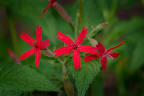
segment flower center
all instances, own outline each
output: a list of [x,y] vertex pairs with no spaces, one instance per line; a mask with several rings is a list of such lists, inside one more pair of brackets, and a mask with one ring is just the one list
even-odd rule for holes
[[73,47],[73,49],[77,49],[78,47],[78,45],[74,44]]
[[101,54],[103,54],[103,58],[104,57],[108,56],[109,60],[112,59],[113,59],[111,51],[109,52],[105,52]]
[[34,47],[39,48],[41,47],[39,46],[35,43],[31,42]]

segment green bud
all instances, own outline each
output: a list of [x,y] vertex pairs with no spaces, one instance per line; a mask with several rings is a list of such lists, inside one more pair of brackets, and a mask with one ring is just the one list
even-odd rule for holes
[[98,29],[105,28],[108,24],[108,22],[105,22],[100,24],[95,28]]
[[80,16],[80,10],[78,10],[76,14],[76,18],[79,18]]
[[99,43],[94,39],[92,38],[88,38],[89,41],[92,46],[97,47],[95,46]]
[[45,48],[40,51],[45,55],[49,57],[53,57],[54,56],[52,52],[47,48]]

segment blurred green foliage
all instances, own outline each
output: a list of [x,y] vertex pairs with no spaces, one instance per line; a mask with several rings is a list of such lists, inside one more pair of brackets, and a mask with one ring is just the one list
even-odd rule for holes
[[[107,49],[115,46],[119,44],[123,40],[127,41],[122,46],[114,50],[114,52],[121,52],[120,56],[116,59],[108,60],[107,69],[99,73],[94,79],[87,92],[85,96],[144,96],[144,61],[143,57],[144,51],[143,52],[144,46],[144,38],[143,40],[144,32],[144,0],[90,0],[92,1],[87,0],[83,0],[83,8],[84,26],[88,27],[89,33],[93,29],[92,26],[96,26],[103,22],[107,22],[110,24],[102,30],[99,30],[97,34],[92,37],[103,44]],[[41,18],[42,12],[49,3],[47,0],[0,0],[0,7],[1,8],[0,15],[0,21],[1,19],[0,28],[1,32],[0,33],[0,43],[1,47],[0,54],[0,71],[6,67],[10,65],[15,65],[7,52],[8,48],[12,49],[16,54],[13,44],[9,26],[8,22],[9,18],[12,18],[18,36],[20,32],[24,32],[31,36],[35,39],[36,27],[38,25],[42,26],[43,40],[49,39],[51,44],[48,48],[53,50],[55,45],[57,49],[58,48],[64,45],[62,41],[56,39],[57,31],[63,32],[65,34],[69,36],[74,40],[74,30],[71,24],[67,23],[52,7],[48,10],[42,19]],[[64,91],[63,86],[61,75],[62,75],[61,71],[61,67],[59,63],[52,58],[47,57],[43,55],[42,56],[41,62],[40,66],[36,68],[34,65],[34,55],[22,61],[23,64],[29,66],[34,69],[39,73],[43,74],[45,77],[49,79]],[[76,14],[79,8],[79,4],[78,0],[77,0],[72,3],[68,5],[62,5],[71,18],[73,22],[75,22]],[[25,52],[31,48],[25,41],[18,37],[18,41],[20,53],[21,54]],[[3,91],[0,90],[0,94],[7,96],[10,94],[13,96],[18,96],[21,94],[25,96],[30,95],[29,93],[19,93]],[[78,32],[82,31],[80,28],[80,23],[79,21]],[[73,78],[70,79],[74,85],[75,83]],[[57,93],[63,95],[61,96],[66,96],[64,92],[62,93]],[[47,93],[43,93],[43,96],[47,96]],[[54,96],[54,93],[48,95],[50,96]],[[136,7],[140,7],[141,11]],[[34,92],[30,94],[37,94]],[[71,74],[68,76],[72,77]]]

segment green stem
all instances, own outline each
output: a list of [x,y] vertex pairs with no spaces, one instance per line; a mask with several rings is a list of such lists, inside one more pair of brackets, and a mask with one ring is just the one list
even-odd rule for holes
[[95,28],[87,35],[88,37],[94,32],[97,30],[97,27]]
[[115,16],[116,8],[117,10],[117,5],[119,0],[114,0],[111,6],[111,10],[109,11],[108,20],[109,22],[114,19],[112,18]]
[[[59,58],[54,57],[56,58],[54,59],[57,59],[62,65],[62,76],[64,84],[64,88],[67,95],[68,96],[74,96],[73,85],[71,83],[67,74],[65,64],[67,61],[65,63],[64,60],[62,60]],[[54,56],[53,54],[52,56]],[[47,55],[46,54],[46,56],[47,56]],[[67,60],[68,60],[68,59],[67,58]]]
[[81,28],[82,30],[84,26],[83,21],[83,13],[82,4],[82,0],[79,0],[80,12],[80,20],[81,24]]
[[64,88],[67,95],[68,96],[74,96],[73,86],[72,85],[67,74],[66,67],[65,68],[65,63],[63,63],[62,66],[62,76],[64,84]]
[[78,22],[80,15],[79,9],[76,14],[76,19],[75,26],[73,26],[75,31],[75,40],[77,38],[77,34],[78,26]]
[[8,17],[9,28],[10,30],[12,40],[13,46],[17,56],[19,56],[19,52],[18,41],[16,31],[14,24],[14,23],[11,17]]
[[[54,59],[57,59],[62,65],[62,77],[64,84],[64,88],[67,95],[68,96],[73,96],[74,94],[73,87],[70,81],[66,71],[65,62],[59,58],[54,57],[56,58]],[[46,56],[48,56],[47,54]],[[52,56],[54,56],[53,54]]]
[[78,22],[78,18],[76,18],[76,24],[74,30],[75,28],[75,40],[77,38],[77,34]]
[[61,59],[57,58],[58,61],[63,65],[64,65],[64,63]]
[[67,74],[67,73],[66,69],[65,64],[61,59],[57,58],[57,59],[62,65],[62,76],[64,84],[64,88],[67,95],[68,96],[74,96],[73,86],[72,85]]

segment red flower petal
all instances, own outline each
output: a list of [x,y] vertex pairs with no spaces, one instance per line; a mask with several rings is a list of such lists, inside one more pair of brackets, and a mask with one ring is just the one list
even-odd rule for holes
[[41,18],[43,17],[45,13],[53,4],[54,3],[50,3],[44,10],[42,15]]
[[113,58],[117,58],[118,57],[120,53],[110,52],[110,54]]
[[101,70],[105,70],[107,65],[107,57],[101,57],[101,61],[102,65]]
[[98,48],[87,45],[79,45],[78,50],[82,52],[89,53],[97,53],[96,49]]
[[40,28],[38,24],[36,31],[36,36],[37,44],[40,46],[42,39],[42,26],[40,26]]
[[69,37],[64,34],[60,32],[57,32],[59,36],[56,37],[61,40],[68,45],[69,45],[69,46],[74,44],[74,43]]
[[42,41],[41,44],[41,49],[43,49],[50,45],[49,40],[44,40],[46,41]]
[[98,54],[94,54],[87,56],[84,57],[85,61],[84,59],[84,62],[87,62],[97,58],[101,56],[101,54],[99,52]]
[[37,67],[39,65],[41,56],[41,52],[39,48],[36,52],[35,57],[35,66]]
[[97,46],[96,44],[96,46],[97,48],[100,53],[101,53],[105,52],[105,48],[99,41]]
[[122,41],[118,46],[114,47],[111,48],[106,51],[109,52],[114,49],[122,45],[125,41]]
[[64,47],[62,47],[55,50],[54,53],[56,53],[55,56],[57,56],[67,54],[72,52],[73,48],[74,47],[68,46]]
[[77,50],[73,50],[73,59],[74,67],[77,71],[78,68],[81,69],[81,66],[80,61],[81,61],[79,53]]
[[34,53],[36,52],[36,48],[33,48],[29,50],[20,56],[19,59],[22,60],[28,57]]
[[22,32],[22,36],[20,33],[20,37],[30,45],[34,47],[33,43],[36,43],[35,40],[28,35],[26,33]]
[[75,44],[79,44],[78,45],[82,43],[86,34],[87,34],[88,31],[87,27],[85,30],[85,27],[84,27],[81,32],[77,38],[75,42]]

